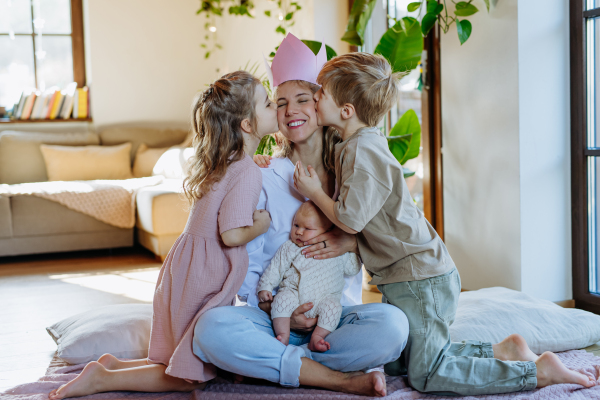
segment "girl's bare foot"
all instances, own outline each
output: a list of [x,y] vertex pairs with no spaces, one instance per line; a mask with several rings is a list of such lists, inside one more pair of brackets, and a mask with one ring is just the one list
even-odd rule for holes
[[581,385],[585,387],[592,387],[597,383],[592,378],[577,372],[570,370],[564,366],[556,354],[549,352],[545,352],[536,360],[537,372],[537,387],[540,388],[555,384],[568,383]]
[[98,362],[93,361],[93,362],[88,363],[79,376],[66,384],[50,392],[48,396],[49,400],[56,400],[71,397],[78,397],[97,393],[102,391],[102,377],[108,372],[103,365]]
[[516,334],[512,334],[499,343],[492,345],[494,354],[494,358],[504,361],[536,361],[538,357],[536,354],[531,351],[527,344],[525,339],[520,335]]
[[318,336],[313,333],[310,342],[307,346],[309,350],[319,352],[325,352],[329,350],[330,348],[330,344],[322,338]]
[[369,396],[382,397],[386,396],[386,385],[385,376],[380,371],[374,371],[367,374],[356,372],[346,373],[346,378],[344,384],[339,391],[347,393]]
[[283,344],[287,346],[289,343],[289,336],[290,338],[289,332],[286,336],[286,334],[281,334],[277,335],[276,339],[282,343]]

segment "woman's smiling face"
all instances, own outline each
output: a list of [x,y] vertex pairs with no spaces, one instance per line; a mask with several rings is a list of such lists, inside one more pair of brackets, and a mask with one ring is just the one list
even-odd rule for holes
[[303,85],[293,81],[288,81],[277,87],[277,116],[280,132],[289,140],[296,143],[302,142],[311,136],[318,128],[313,94],[308,85]]

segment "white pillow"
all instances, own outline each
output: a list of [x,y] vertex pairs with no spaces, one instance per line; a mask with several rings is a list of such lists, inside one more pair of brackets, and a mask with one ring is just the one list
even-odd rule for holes
[[475,340],[496,343],[513,333],[522,335],[534,353],[540,354],[546,351],[558,352],[586,347],[600,341],[600,316],[578,309],[563,308],[550,301],[538,299],[520,292],[500,287],[496,287],[461,293],[455,321],[449,329],[453,343],[465,340]]
[[54,324],[46,329],[58,346],[57,355],[66,362],[73,364],[79,364],[97,360],[102,354],[109,353],[119,358],[140,359],[147,358],[153,309],[152,304],[120,304],[107,306],[72,316]]
[[153,176],[161,175],[168,179],[183,179],[186,173],[188,160],[194,155],[194,149],[190,147],[186,148],[174,146],[162,154],[156,163],[153,169]]

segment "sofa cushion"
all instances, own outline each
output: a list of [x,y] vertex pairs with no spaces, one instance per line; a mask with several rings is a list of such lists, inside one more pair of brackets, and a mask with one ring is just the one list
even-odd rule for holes
[[13,184],[20,183],[48,181],[45,164],[40,149],[40,144],[55,144],[69,146],[94,145],[99,144],[99,137],[94,133],[43,133],[8,131],[0,132],[0,183]]
[[12,222],[11,215],[10,198],[6,196],[0,196],[0,238],[7,238],[12,236]]
[[50,181],[63,181],[109,179],[128,179],[133,177],[131,172],[130,161],[130,155],[131,143],[114,146],[63,146],[41,145],[41,151],[45,160],[48,177]]
[[182,193],[182,180],[167,180],[166,182],[159,185],[143,188],[138,191],[136,199],[137,213],[137,227],[155,235],[173,234],[180,235],[186,225],[189,212],[189,204]]
[[112,127],[104,130],[99,134],[101,145],[114,145],[128,142],[132,142],[131,159],[134,160],[138,147],[143,143],[152,148],[168,147],[180,144],[185,141],[189,134],[188,130],[174,129],[162,129],[139,127]]
[[94,232],[107,231],[118,229],[102,222],[92,217],[70,209],[58,203],[45,199],[29,195],[19,195],[10,197],[12,213],[13,227],[13,234],[15,237],[47,235],[84,232]]
[[134,177],[145,177],[152,176],[153,170],[154,167],[163,154],[165,152],[169,149],[168,147],[160,148],[152,148],[148,147],[144,142],[138,147],[133,164],[132,172]]

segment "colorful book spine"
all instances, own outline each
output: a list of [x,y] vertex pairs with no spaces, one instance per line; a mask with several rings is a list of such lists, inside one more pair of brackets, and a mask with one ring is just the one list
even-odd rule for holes
[[88,114],[87,106],[88,104],[88,89],[89,88],[85,87],[83,88],[77,89],[78,93],[78,118],[87,118]]
[[51,110],[49,118],[52,120],[56,119],[57,116],[62,105],[64,98],[61,92],[57,90],[55,100]]
[[37,96],[33,91],[28,97],[24,107],[23,110],[21,117],[22,120],[28,120],[30,116]]

